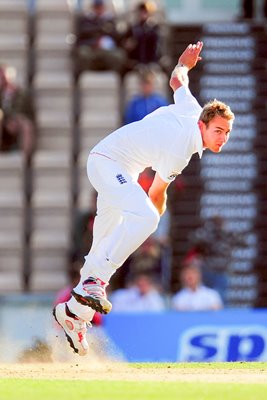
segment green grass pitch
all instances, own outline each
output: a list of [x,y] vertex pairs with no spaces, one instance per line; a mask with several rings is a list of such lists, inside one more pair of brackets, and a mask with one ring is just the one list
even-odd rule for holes
[[[135,364],[131,365],[133,375],[130,380],[124,379],[105,380],[105,374],[97,380],[61,379],[42,379],[38,376],[34,379],[16,378],[0,378],[0,400],[59,400],[63,399],[72,400],[155,400],[194,400],[267,400],[267,363],[244,363],[174,364],[164,363],[162,364]],[[212,373],[218,376],[228,374],[232,379],[228,382],[205,382],[199,376],[202,372],[212,377]],[[192,372],[191,381],[185,381],[180,377],[178,381],[165,379],[170,370],[179,376],[181,369],[189,376]],[[139,377],[142,372],[146,373],[152,367],[156,375],[153,380],[147,380],[133,379],[136,371]],[[254,375],[260,378],[260,383],[251,382],[245,378]],[[54,368],[52,363],[49,368]]]

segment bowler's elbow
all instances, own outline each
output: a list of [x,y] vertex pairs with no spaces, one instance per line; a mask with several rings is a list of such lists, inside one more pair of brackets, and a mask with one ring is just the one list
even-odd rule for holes
[[174,93],[178,88],[182,86],[182,84],[180,80],[177,76],[171,76],[170,80],[169,81],[169,85],[172,89]]

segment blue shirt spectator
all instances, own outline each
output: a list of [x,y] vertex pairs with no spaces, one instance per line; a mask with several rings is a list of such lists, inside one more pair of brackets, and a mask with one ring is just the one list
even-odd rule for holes
[[154,111],[161,106],[165,106],[169,104],[167,100],[164,96],[159,93],[155,92],[154,85],[155,78],[153,73],[150,71],[144,73],[140,73],[140,94],[135,95],[129,102],[126,107],[124,118],[124,123],[126,124],[134,122],[140,120],[150,113]]

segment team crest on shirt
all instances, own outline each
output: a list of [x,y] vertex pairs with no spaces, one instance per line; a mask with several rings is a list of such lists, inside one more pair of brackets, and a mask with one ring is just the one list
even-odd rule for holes
[[128,182],[127,181],[123,176],[122,174],[117,174],[116,177],[120,184],[124,184]]

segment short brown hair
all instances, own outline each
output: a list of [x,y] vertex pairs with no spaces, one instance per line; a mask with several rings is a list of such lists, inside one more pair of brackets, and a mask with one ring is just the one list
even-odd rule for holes
[[205,104],[199,118],[199,120],[203,121],[207,126],[211,120],[217,115],[222,117],[228,120],[234,120],[235,117],[229,106],[222,102],[217,100],[218,99],[214,99]]

